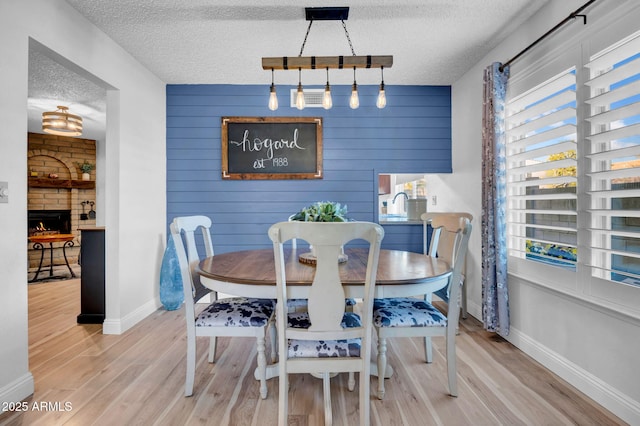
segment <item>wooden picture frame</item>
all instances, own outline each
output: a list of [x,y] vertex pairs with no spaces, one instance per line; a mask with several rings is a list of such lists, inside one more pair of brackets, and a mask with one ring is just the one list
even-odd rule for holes
[[222,117],[221,122],[222,166],[222,179],[322,179],[322,118],[318,117]]

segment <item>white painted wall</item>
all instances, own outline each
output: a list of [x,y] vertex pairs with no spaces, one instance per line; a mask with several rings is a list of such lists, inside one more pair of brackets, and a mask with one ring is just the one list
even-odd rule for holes
[[[512,333],[507,338],[515,345],[629,423],[640,424],[640,369],[637,365],[640,351],[640,321],[555,292],[510,275],[509,282]],[[481,318],[481,253],[480,230],[481,206],[481,133],[483,69],[494,61],[505,62],[583,4],[585,0],[551,0],[539,13],[477,64],[452,86],[453,154],[453,175],[428,176],[430,193],[438,195],[438,206],[428,208],[435,212],[439,208],[468,210],[477,218],[470,242],[470,256],[468,284],[469,310],[473,316]],[[637,23],[640,18],[640,7],[630,0],[601,0],[598,14],[614,13],[615,8],[631,7],[638,18],[629,20]],[[580,21],[569,25],[583,25]]]
[[104,192],[104,211],[99,214],[100,225],[106,226],[107,276],[105,333],[121,333],[160,306],[157,294],[159,267],[164,246],[166,221],[165,84],[147,70],[62,0],[3,0],[0,4],[0,37],[6,42],[0,43],[0,123],[0,181],[9,182],[9,203],[0,205],[0,293],[0,402],[21,400],[33,392],[33,380],[28,367],[27,318],[27,110],[29,37],[33,39],[75,64],[111,89],[107,95],[107,131],[103,149],[99,150],[99,164],[104,164],[103,180],[97,184]]

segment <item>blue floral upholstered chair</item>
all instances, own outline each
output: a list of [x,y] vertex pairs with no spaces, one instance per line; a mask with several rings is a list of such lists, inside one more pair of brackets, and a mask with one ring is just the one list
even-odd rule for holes
[[[446,286],[449,297],[449,303],[446,315],[442,313],[430,303],[430,299],[413,297],[375,299],[373,313],[373,322],[378,338],[378,398],[383,400],[385,393],[384,379],[387,365],[386,345],[388,337],[428,337],[430,350],[430,338],[434,336],[444,336],[446,340],[446,350],[449,390],[451,396],[457,396],[455,339],[460,311],[459,304],[459,294],[461,286],[461,276],[471,230],[471,224],[467,218],[462,217],[440,216],[432,219],[432,226],[436,232],[441,233],[439,242],[438,253],[442,253],[444,249],[444,241],[451,241],[451,244],[445,244],[450,252],[452,272]],[[431,354],[425,346],[425,357],[427,362],[431,362]],[[447,234],[447,238],[443,238],[443,234]]]
[[[205,216],[176,217],[170,225],[171,236],[174,242],[179,263],[184,293],[187,336],[187,363],[185,389],[185,395],[190,397],[193,393],[196,361],[196,336],[210,336],[208,362],[215,362],[216,336],[244,336],[255,337],[257,341],[257,355],[258,375],[260,382],[260,394],[263,399],[267,398],[265,340],[267,328],[271,328],[271,357],[273,362],[276,356],[274,313],[275,309],[275,300],[240,297],[218,299],[217,293],[203,286],[200,281],[200,275],[194,270],[200,260],[196,243],[196,231],[200,228],[206,256],[213,256],[213,247],[210,234],[211,220]],[[211,295],[212,302],[196,315],[196,303],[208,295]]]
[[[269,230],[269,237],[273,241],[277,284],[277,302],[276,320],[278,333],[279,377],[279,394],[278,417],[280,425],[287,425],[288,415],[289,374],[300,373],[319,374],[323,380],[323,388],[325,424],[332,424],[330,384],[330,374],[345,372],[359,372],[359,402],[360,422],[362,426],[370,424],[370,366],[372,334],[372,309],[379,253],[384,231],[380,225],[367,222],[305,222],[291,221],[274,224]],[[302,312],[289,312],[286,302],[290,299],[285,271],[285,255],[283,249],[284,243],[295,238],[303,240],[313,245],[316,258],[313,280],[308,293],[308,309]],[[345,294],[340,277],[338,258],[344,245],[355,239],[366,242],[369,247],[361,316],[346,309]],[[353,390],[356,384],[348,383],[349,390]]]

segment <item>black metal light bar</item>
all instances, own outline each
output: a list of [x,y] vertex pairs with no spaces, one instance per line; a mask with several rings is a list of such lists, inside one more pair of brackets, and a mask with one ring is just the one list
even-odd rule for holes
[[306,21],[321,20],[348,20],[349,7],[306,7],[305,9]]

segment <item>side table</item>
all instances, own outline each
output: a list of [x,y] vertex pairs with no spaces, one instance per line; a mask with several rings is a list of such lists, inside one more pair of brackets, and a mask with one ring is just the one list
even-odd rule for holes
[[[33,248],[41,251],[41,255],[38,269],[34,277],[28,282],[33,282],[46,279],[57,278],[65,278],[65,277],[53,275],[53,242],[64,242],[62,247],[65,263],[70,272],[72,278],[75,278],[76,276],[69,264],[66,254],[66,248],[74,246],[73,240],[75,236],[72,234],[52,234],[50,235],[37,235],[29,237],[29,241],[33,243]],[[50,276],[38,279],[39,274],[42,272],[43,261],[47,242],[50,254],[49,275]]]

